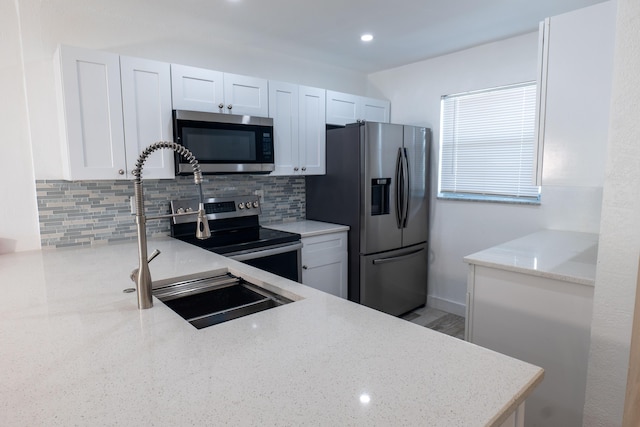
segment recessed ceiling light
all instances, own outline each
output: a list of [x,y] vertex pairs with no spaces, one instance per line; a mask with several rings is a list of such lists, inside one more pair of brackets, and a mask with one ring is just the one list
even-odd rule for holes
[[365,42],[368,42],[373,40],[373,35],[369,34],[364,34],[361,36],[361,40]]

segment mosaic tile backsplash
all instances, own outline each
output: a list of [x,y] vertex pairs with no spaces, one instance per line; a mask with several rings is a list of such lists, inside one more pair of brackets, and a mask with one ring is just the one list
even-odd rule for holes
[[[84,181],[36,180],[41,241],[42,247],[60,247],[88,245],[136,239],[135,217],[131,213],[129,200],[134,194],[133,181]],[[204,175],[203,190],[205,197],[241,196],[252,195],[258,190],[262,191],[262,213],[259,218],[260,224],[267,224],[305,219],[305,177],[275,177],[255,175]],[[169,213],[169,200],[197,197],[197,190],[192,177],[186,176],[170,180],[143,180],[145,211],[148,216]],[[169,219],[147,221],[147,236],[169,235]]]

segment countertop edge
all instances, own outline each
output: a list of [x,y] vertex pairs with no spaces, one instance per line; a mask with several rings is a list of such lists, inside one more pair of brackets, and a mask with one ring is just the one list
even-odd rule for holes
[[301,220],[297,221],[289,222],[266,224],[262,227],[283,231],[291,232],[300,234],[302,238],[331,234],[348,231],[350,230],[350,226],[339,224],[329,223],[313,220]]
[[521,267],[507,265],[483,260],[468,256],[463,258],[464,262],[470,264],[493,268],[508,271],[540,277],[553,279],[561,281],[574,283],[589,286],[595,286],[595,280],[587,278],[546,271],[537,270]]
[[541,383],[544,378],[544,369],[540,368],[536,377],[531,379],[531,380],[521,392],[507,405],[503,409],[500,414],[498,414],[492,419],[488,425],[488,427],[500,427],[519,406],[526,401],[526,400],[535,388]]

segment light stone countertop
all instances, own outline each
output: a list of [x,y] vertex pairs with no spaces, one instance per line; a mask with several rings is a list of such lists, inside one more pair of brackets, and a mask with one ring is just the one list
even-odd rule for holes
[[347,231],[349,230],[349,226],[323,222],[311,220],[301,220],[301,221],[272,224],[263,225],[268,228],[300,234],[302,238],[334,233],[338,232]]
[[282,278],[170,238],[149,240],[149,249],[159,248],[163,253],[149,265],[154,282],[209,271],[228,271],[298,300],[292,303],[197,331],[155,297],[153,309],[138,311],[135,294],[121,292],[132,285],[128,275],[136,265],[137,251],[135,242],[85,248],[22,252],[0,256],[0,379],[0,426],[117,425],[136,426],[237,425],[375,425],[474,426],[498,425],[526,398],[541,380],[544,372],[537,367]]
[[464,257],[464,261],[470,264],[480,265],[490,267],[581,284],[594,286],[595,278],[598,244],[598,234],[555,230],[543,230],[475,253]]

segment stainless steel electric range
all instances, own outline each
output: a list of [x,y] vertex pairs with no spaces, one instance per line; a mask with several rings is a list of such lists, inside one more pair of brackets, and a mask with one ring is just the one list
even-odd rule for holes
[[[211,232],[211,238],[204,240],[195,239],[196,222],[193,216],[174,217],[171,223],[171,236],[183,241],[298,282],[301,282],[301,235],[260,227],[258,217],[262,210],[258,196],[237,196],[205,199],[204,205]],[[173,213],[197,211],[199,200],[195,199],[171,200],[171,209]]]

